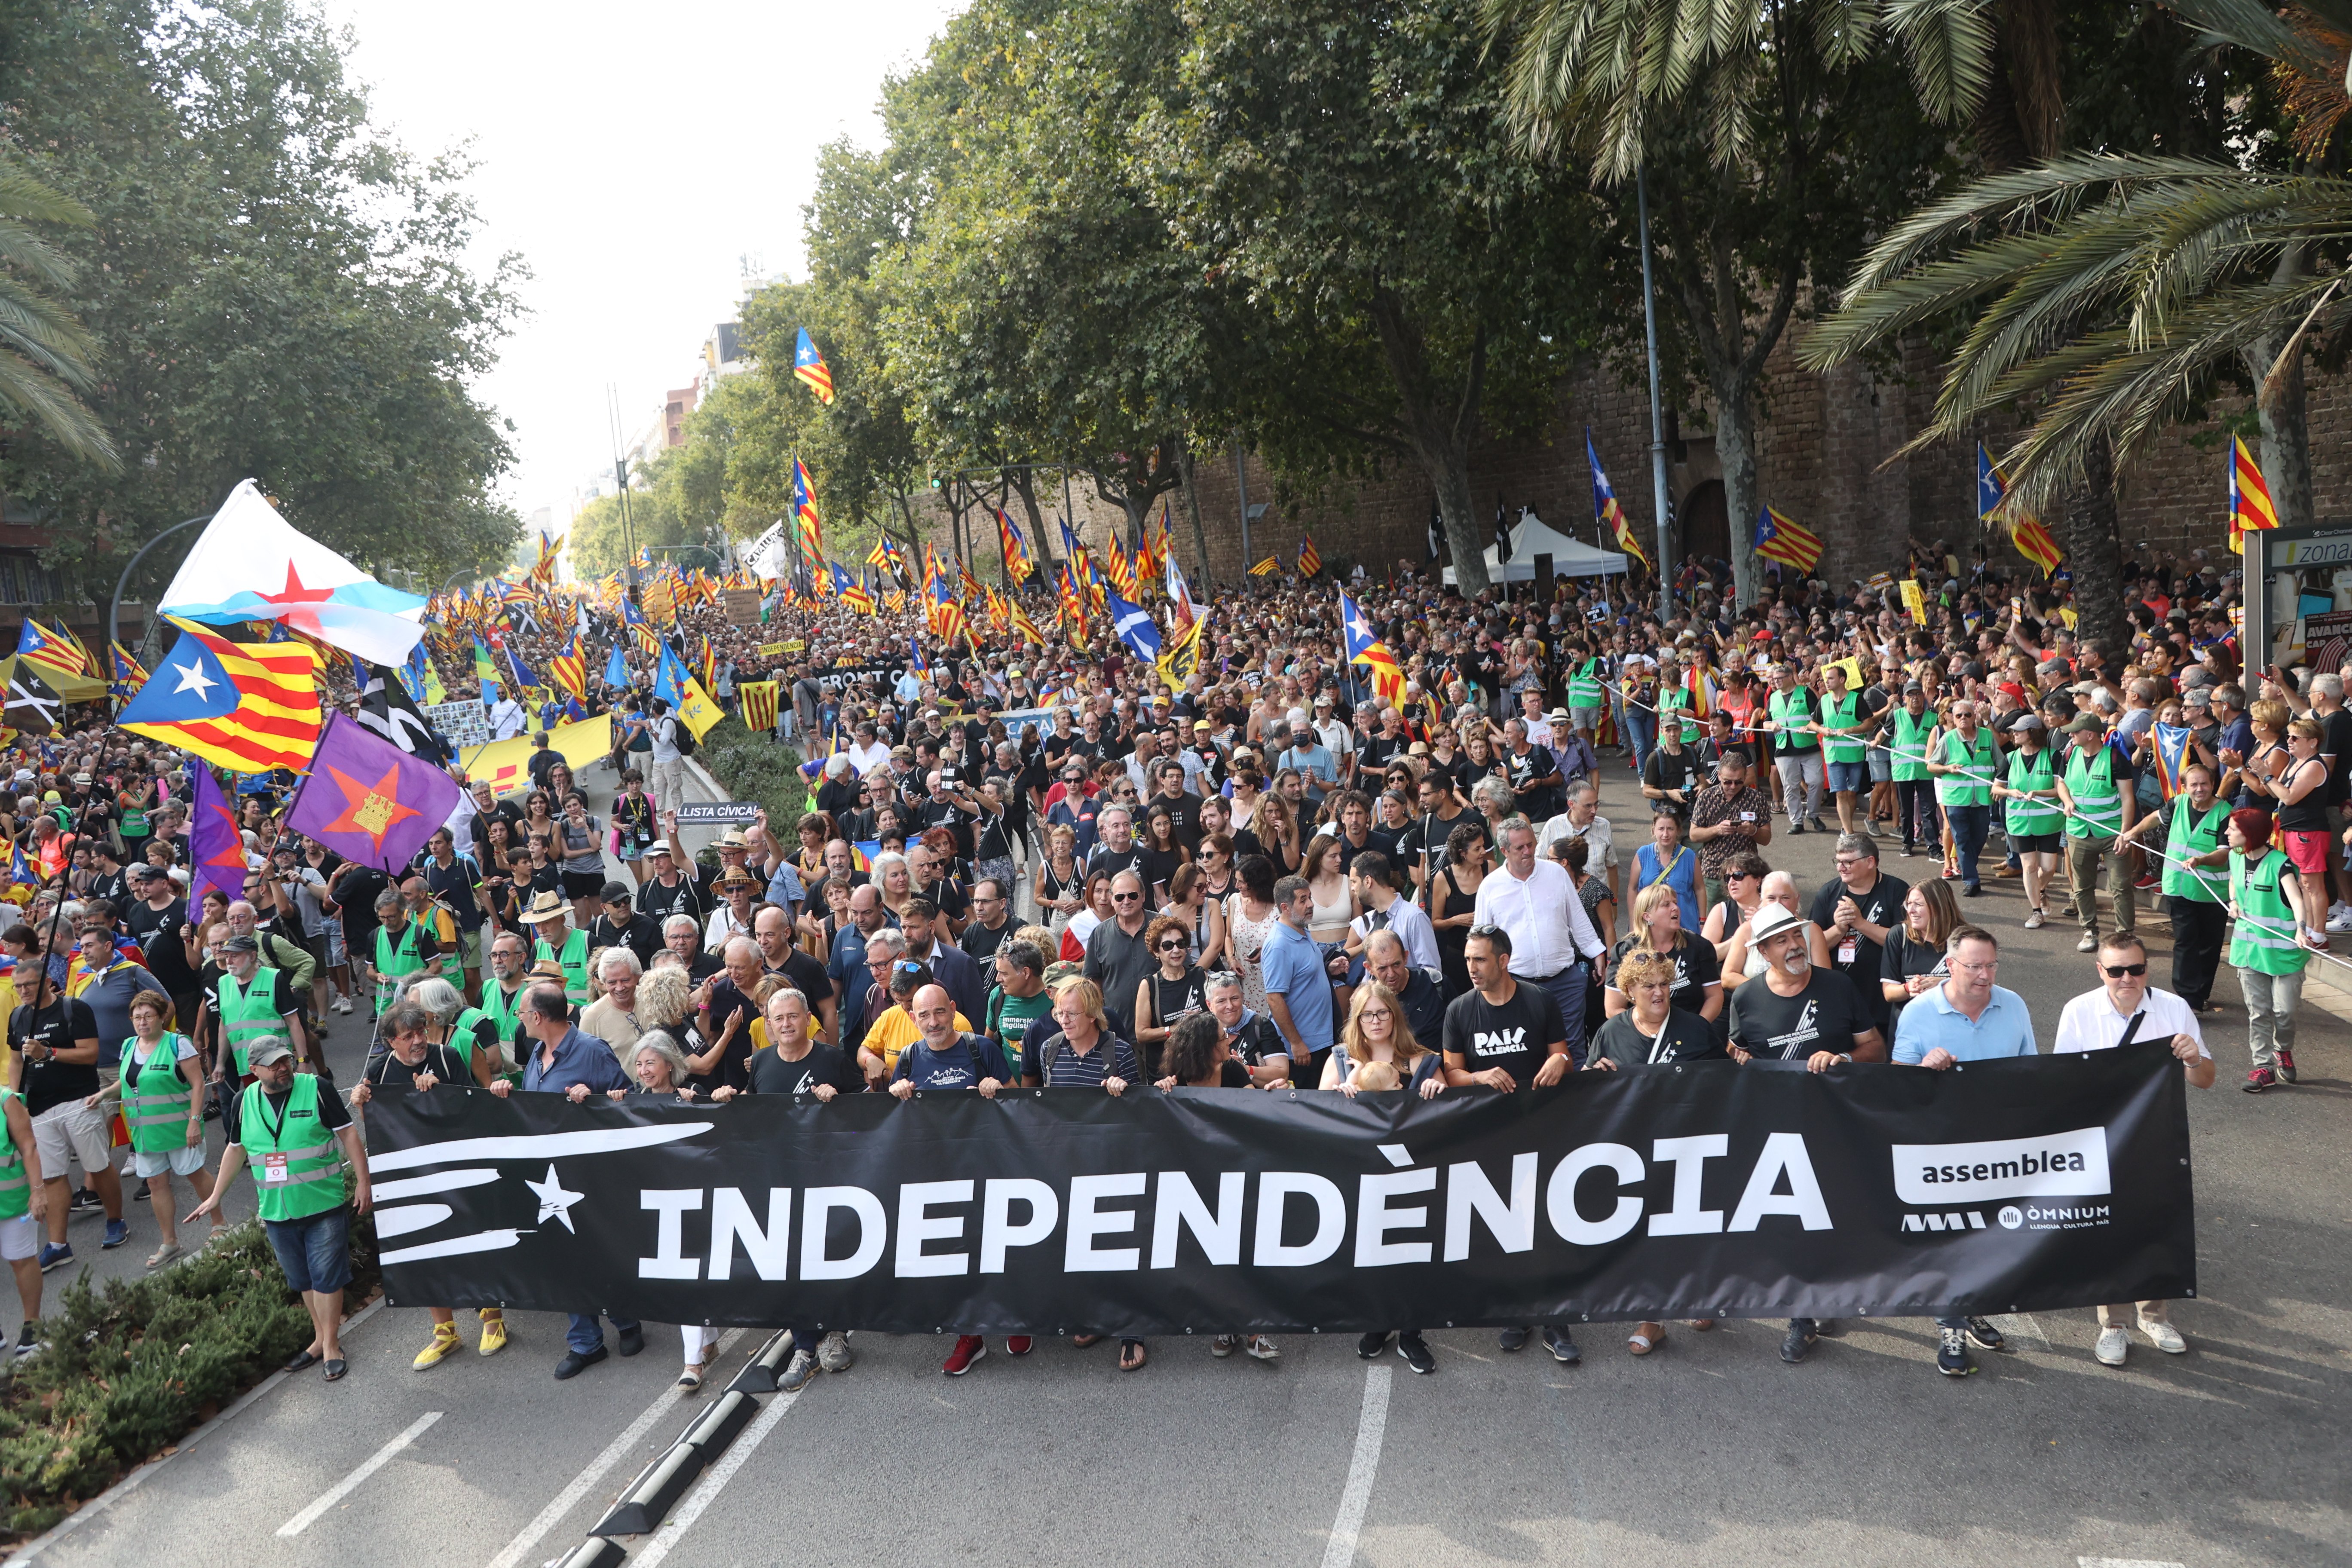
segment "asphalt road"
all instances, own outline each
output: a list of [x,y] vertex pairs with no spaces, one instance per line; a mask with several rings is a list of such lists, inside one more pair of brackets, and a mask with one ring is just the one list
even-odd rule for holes
[[[1580,1366],[1499,1350],[1489,1331],[1433,1332],[1438,1374],[1357,1360],[1352,1337],[1286,1337],[1278,1363],[1213,1360],[1203,1342],[1156,1340],[1148,1369],[1119,1374],[1114,1347],[1045,1342],[1025,1361],[992,1352],[966,1379],[940,1376],[946,1341],[857,1335],[858,1365],[765,1408],[659,1535],[628,1542],[633,1563],[1276,1564],[1729,1564],[1832,1562],[1913,1565],[2340,1563],[2352,1558],[2346,1410],[2352,1409],[2352,1179],[2345,1158],[2352,1077],[2344,993],[2307,1000],[2297,1088],[2244,1096],[2243,1018],[2229,980],[2209,1027],[2221,1081],[2192,1100],[2201,1290],[2173,1314],[2192,1349],[2170,1358],[2138,1342],[2120,1371],[2095,1363],[2088,1310],[2002,1319],[2015,1349],[1966,1381],[1938,1378],[1924,1320],[1855,1324],[1797,1368],[1778,1362],[1779,1324],[1730,1322],[1704,1336],[1675,1324],[1661,1352],[1636,1361],[1612,1329],[1591,1329]],[[283,1379],[37,1553],[44,1563],[221,1564],[535,1565],[571,1551],[646,1460],[673,1439],[706,1399],[674,1394],[676,1333],[650,1327],[646,1352],[556,1384],[561,1319],[517,1313],[510,1348],[489,1361],[468,1352],[420,1375],[407,1363],[427,1336],[424,1311],[384,1310],[351,1331],[348,1380]],[[2045,1044],[2063,1002],[2093,982],[2068,925],[2026,933],[2015,882],[1969,907],[2004,939],[2001,983],[2029,998]],[[1829,871],[1830,838],[1806,835],[1767,852],[1809,888]],[[1635,840],[1646,820],[1620,763],[1608,775],[1603,805]],[[133,1205],[134,1242],[97,1267],[136,1269],[152,1226]],[[718,1385],[761,1339],[744,1334],[717,1370]]]

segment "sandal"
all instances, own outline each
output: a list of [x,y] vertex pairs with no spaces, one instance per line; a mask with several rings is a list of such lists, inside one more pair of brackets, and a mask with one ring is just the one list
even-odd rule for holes
[[1106,1336],[1098,1333],[1087,1333],[1072,1336],[1071,1342],[1075,1348],[1086,1349],[1102,1342]]
[[323,1379],[328,1382],[338,1381],[345,1375],[347,1369],[346,1360],[340,1358],[327,1359],[323,1364]]
[[1629,1336],[1628,1346],[1630,1353],[1638,1356],[1647,1355],[1664,1342],[1665,1338],[1662,1326],[1656,1323],[1645,1321],[1638,1326],[1637,1330]]
[[158,1268],[180,1255],[183,1249],[177,1243],[167,1242],[160,1246],[145,1261],[145,1267],[151,1269]]
[[317,1363],[320,1358],[315,1352],[307,1348],[282,1364],[281,1370],[290,1373],[301,1372]]
[[1123,1372],[1130,1372],[1140,1369],[1147,1363],[1148,1354],[1144,1342],[1138,1339],[1122,1339],[1118,1367]]
[[674,1385],[680,1389],[689,1391],[698,1390],[703,1381],[700,1368],[694,1366],[686,1366]]

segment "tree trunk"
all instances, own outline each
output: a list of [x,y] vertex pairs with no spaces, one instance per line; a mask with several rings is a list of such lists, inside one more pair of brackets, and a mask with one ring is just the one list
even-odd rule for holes
[[1396,296],[1384,291],[1374,300],[1372,313],[1397,394],[1402,440],[1423,468],[1435,492],[1452,554],[1459,592],[1473,598],[1492,584],[1484,564],[1485,543],[1473,510],[1467,453],[1476,428],[1486,361],[1485,330],[1478,332],[1462,385],[1447,389],[1454,405],[1451,410],[1438,406],[1423,333]]
[[[2271,380],[2279,355],[2286,351],[2292,326],[2284,326],[2249,344],[2243,353],[2244,365],[2256,389],[2256,406],[2260,426],[2259,458],[2281,529],[2309,526],[2315,519],[2308,432],[2303,343],[2296,343],[2288,364]],[[2306,271],[2301,247],[2289,246],[2273,269],[2273,281],[2286,284]]]
[[1195,483],[1194,460],[1187,440],[1179,444],[1178,459],[1182,487],[1186,495],[1197,551],[1200,592],[1204,595],[1213,594],[1213,581],[1211,570],[1203,524]]
[[1715,442],[1727,511],[1727,549],[1733,572],[1736,604],[1743,608],[1757,602],[1760,589],[1760,575],[1754,552],[1754,521],[1760,512],[1752,378],[1738,372],[1712,380],[1717,404]]
[[2104,435],[2095,440],[2086,456],[2086,485],[2069,495],[2064,523],[2064,548],[2074,576],[2074,600],[2078,616],[2077,641],[2100,643],[2109,676],[2119,671],[2128,648],[2126,602],[2120,571],[2122,552],[2118,535],[2111,445]]

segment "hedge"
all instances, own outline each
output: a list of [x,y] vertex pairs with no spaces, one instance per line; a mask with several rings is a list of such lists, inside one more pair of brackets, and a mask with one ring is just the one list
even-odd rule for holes
[[[94,1289],[86,1272],[66,1289],[57,1310],[38,1325],[46,1352],[15,1364],[13,1378],[0,1391],[0,1541],[22,1539],[49,1529],[138,1465],[161,1454],[310,1342],[309,1313],[287,1284],[260,1223],[236,1226],[168,1269]],[[352,1226],[353,1279],[345,1294],[348,1307],[373,1294],[378,1279],[373,1223],[362,1220]]]
[[808,789],[798,770],[803,759],[796,748],[774,739],[770,731],[751,731],[739,719],[728,719],[708,732],[698,748],[697,758],[733,800],[754,802],[767,808],[770,825],[781,844],[796,847],[795,822],[808,808]]

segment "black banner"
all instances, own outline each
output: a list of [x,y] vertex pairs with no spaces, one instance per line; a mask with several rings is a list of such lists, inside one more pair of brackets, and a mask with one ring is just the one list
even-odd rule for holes
[[852,686],[869,680],[877,680],[887,686],[894,682],[908,667],[904,658],[898,658],[844,667],[813,669],[810,678],[826,693],[838,695]]
[[395,1303],[610,1310],[656,1321],[891,1331],[1194,1332],[1335,1331],[1693,1317],[1858,1317],[2049,1309],[2196,1294],[2191,1180],[2181,1068],[2159,1044],[1930,1070],[1700,1063],[1572,1076],[1551,1091],[1450,1090],[1438,1098],[1257,1090],[961,1092],[642,1110],[449,1089],[373,1101],[366,1111],[383,1262]]

